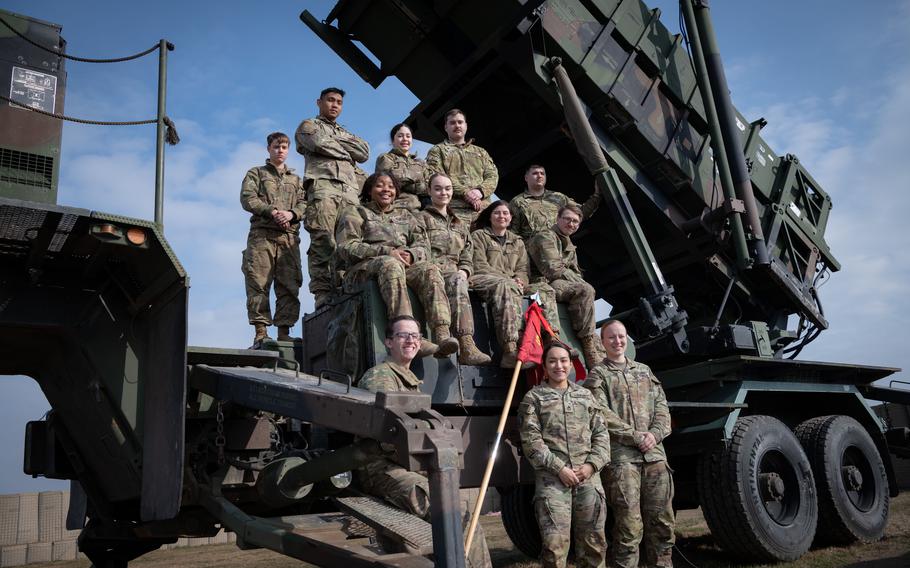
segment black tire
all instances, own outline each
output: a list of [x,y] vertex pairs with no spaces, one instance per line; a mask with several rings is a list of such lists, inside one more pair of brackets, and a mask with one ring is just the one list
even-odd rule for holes
[[501,498],[501,513],[503,525],[510,539],[519,550],[529,557],[535,559],[539,558],[542,546],[539,529],[536,518],[533,505],[534,485],[527,485],[518,484],[508,487],[498,488]]
[[858,422],[849,416],[836,415],[813,418],[799,425],[795,431],[811,463],[816,485],[819,513],[819,521],[816,541],[821,544],[848,544],[859,541],[872,542],[882,538],[888,518],[890,498],[887,473],[878,449],[868,431]]
[[810,464],[797,438],[787,426],[775,418],[760,415],[742,417],[736,421],[731,440],[725,449],[706,454],[700,461],[698,469],[698,488],[704,516],[711,531],[719,545],[746,560],[757,562],[793,561],[803,555],[812,543],[818,520],[818,509]]

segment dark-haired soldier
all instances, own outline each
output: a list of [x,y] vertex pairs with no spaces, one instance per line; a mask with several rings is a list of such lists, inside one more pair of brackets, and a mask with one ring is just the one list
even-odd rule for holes
[[[251,168],[247,173],[242,184],[240,199],[242,207],[251,214],[247,245],[243,253],[242,270],[245,278],[248,317],[255,330],[253,347],[257,347],[268,337],[267,328],[274,323],[278,328],[278,340],[290,340],[290,330],[298,319],[300,306],[298,294],[302,279],[299,246],[299,227],[306,205],[302,181],[285,163],[290,141],[287,135],[281,132],[273,132],[267,136],[268,158],[263,166]],[[274,320],[270,312],[269,291],[274,281],[276,301]]]
[[[402,315],[389,320],[386,330],[384,343],[389,357],[385,361],[366,371],[357,384],[359,388],[375,392],[419,392],[420,381],[410,369],[410,364],[420,351],[422,339],[418,322],[412,316]],[[357,471],[357,481],[364,492],[384,500],[397,507],[430,522],[429,482],[425,475],[407,470],[384,456],[379,456]],[[477,526],[477,535],[466,559],[468,568],[486,568],[491,566],[488,547],[481,526]],[[394,447],[384,448],[386,452],[394,453]],[[469,518],[465,515],[462,522],[467,526]]]
[[413,143],[413,138],[411,130],[406,124],[400,123],[392,127],[390,134],[392,149],[378,156],[375,166],[375,172],[391,173],[398,181],[402,192],[397,196],[394,206],[400,209],[406,209],[413,212],[419,211],[421,205],[420,198],[427,196],[427,184],[426,163],[414,154],[409,153]]
[[446,112],[444,126],[448,139],[432,147],[427,153],[427,177],[438,172],[444,174],[452,181],[454,193],[450,207],[456,215],[470,225],[482,209],[489,205],[489,198],[494,192],[498,183],[499,175],[495,164],[486,150],[474,144],[472,139],[466,139],[467,123],[465,113],[457,108]]
[[[570,204],[579,205],[563,193],[546,189],[547,176],[544,167],[533,163],[527,168],[524,178],[526,185],[526,190],[511,201],[510,206],[513,218],[511,230],[526,240],[530,238],[537,233],[548,229],[554,225],[560,208]],[[583,220],[590,218],[600,206],[601,196],[597,190],[580,206],[582,213]]]
[[309,290],[314,295],[317,308],[325,304],[334,287],[333,255],[336,247],[334,232],[337,217],[344,207],[358,204],[358,194],[366,175],[356,164],[366,162],[369,156],[369,146],[367,142],[348,131],[336,122],[342,110],[344,91],[333,86],[323,90],[316,102],[319,112],[319,116],[302,121],[295,134],[297,151],[305,157],[305,170],[304,181],[307,193],[308,206],[304,225],[310,236],[310,245],[308,251]]

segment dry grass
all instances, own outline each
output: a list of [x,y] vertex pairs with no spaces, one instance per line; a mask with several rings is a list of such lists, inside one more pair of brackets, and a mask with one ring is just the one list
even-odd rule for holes
[[[840,567],[863,568],[910,568],[910,494],[906,493],[892,501],[890,520],[883,540],[876,543],[846,547],[831,547],[813,550],[795,563],[787,564],[787,568],[829,568]],[[176,549],[151,553],[130,564],[138,568],[200,568],[214,566],[221,568],[241,568],[251,566],[262,568],[301,568],[309,565],[266,550],[241,551],[232,545],[213,546]],[[677,526],[677,550],[674,555],[674,565],[680,568],[702,568],[736,566],[743,568],[758,568],[765,565],[741,564],[715,545],[699,511],[686,511],[679,515]],[[537,561],[528,558],[514,548],[506,535],[499,516],[487,515],[482,521],[491,551],[494,566],[498,568],[531,568],[539,565]],[[30,565],[30,568],[86,568],[91,564],[86,560]]]

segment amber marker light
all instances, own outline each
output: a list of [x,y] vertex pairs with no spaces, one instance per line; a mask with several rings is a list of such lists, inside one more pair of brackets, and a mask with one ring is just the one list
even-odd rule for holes
[[129,242],[134,245],[144,245],[147,239],[147,235],[145,231],[141,228],[135,227],[130,227],[126,233],[126,237]]
[[105,223],[106,224],[95,225],[92,231],[96,236],[111,239],[118,239],[122,237],[122,234],[119,228],[113,224]]

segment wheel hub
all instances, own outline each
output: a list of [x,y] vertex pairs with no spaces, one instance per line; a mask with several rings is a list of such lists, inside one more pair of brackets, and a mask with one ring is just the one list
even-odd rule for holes
[[858,491],[862,488],[863,480],[862,474],[859,469],[853,465],[852,465],[842,467],[842,475],[844,482],[846,488],[851,491]]
[[785,495],[785,483],[776,472],[770,472],[768,473],[763,473],[759,475],[760,488],[764,501],[772,501],[781,502]]

